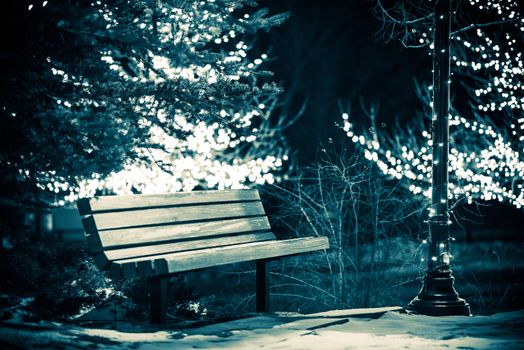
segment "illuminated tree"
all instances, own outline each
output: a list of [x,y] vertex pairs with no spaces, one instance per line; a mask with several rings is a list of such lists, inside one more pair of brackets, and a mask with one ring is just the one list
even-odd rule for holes
[[[190,190],[196,187],[215,188],[237,188],[250,184],[276,181],[272,173],[281,169],[287,157],[282,131],[286,122],[281,118],[271,117],[280,89],[271,79],[271,73],[260,69],[268,55],[262,53],[250,54],[256,31],[282,23],[287,15],[268,16],[265,9],[256,11],[253,1],[210,0],[206,1],[136,1],[118,0],[87,3],[81,1],[17,4],[11,16],[15,26],[21,33],[8,59],[2,87],[2,120],[10,127],[3,132],[14,133],[2,146],[2,166],[18,196],[13,202],[31,202],[36,193],[40,202],[60,204],[103,191],[121,193]],[[12,192],[8,200],[16,197]]]
[[[249,41],[258,29],[267,29],[284,21],[285,15],[266,17],[267,10],[261,10],[250,15],[248,9],[244,9],[245,2],[232,1],[171,3],[158,3],[151,13],[156,18],[153,22],[146,17],[132,22],[140,28],[155,31],[161,44],[157,51],[147,52],[152,68],[148,70],[143,61],[136,63],[132,73],[121,71],[125,68],[110,54],[106,58],[113,68],[120,71],[125,79],[142,80],[152,80],[157,83],[172,82],[181,85],[188,90],[175,106],[162,105],[155,96],[143,96],[137,101],[144,114],[143,124],[151,131],[151,143],[158,147],[139,147],[135,149],[141,157],[125,164],[123,170],[110,174],[103,182],[88,180],[83,187],[81,195],[91,195],[96,188],[102,186],[116,193],[127,193],[134,192],[151,193],[191,190],[196,187],[211,188],[241,188],[250,183],[272,183],[274,179],[272,172],[281,168],[285,158],[284,141],[280,133],[284,127],[282,118],[273,124],[270,118],[280,90],[274,83],[267,83],[265,78],[271,74],[259,69],[268,56],[264,53],[255,57],[248,54],[252,47]],[[111,18],[112,9],[105,4],[102,9]],[[173,130],[166,130],[166,124]]]
[[[524,204],[523,180],[524,176],[524,120],[522,113],[524,106],[524,69],[522,51],[524,40],[524,17],[516,1],[473,1],[457,3],[452,9],[453,13],[451,54],[452,64],[452,82],[461,83],[452,85],[452,91],[455,96],[450,117],[451,137],[449,161],[450,169],[449,197],[456,200],[466,199],[470,203],[474,200],[496,200],[509,203],[520,209]],[[395,136],[375,126],[376,112],[371,112],[372,132],[356,131],[347,114],[343,114],[343,128],[349,138],[364,149],[366,158],[375,162],[384,173],[397,179],[406,178],[403,182],[413,194],[423,194],[429,197],[431,180],[432,142],[427,126],[430,118],[418,118],[416,122],[403,130],[394,130]],[[378,0],[377,11],[383,22],[383,32],[389,39],[398,39],[405,47],[432,47],[432,4],[398,2],[392,7],[387,7]],[[431,86],[420,84],[417,88],[424,105],[423,116],[431,116]]]

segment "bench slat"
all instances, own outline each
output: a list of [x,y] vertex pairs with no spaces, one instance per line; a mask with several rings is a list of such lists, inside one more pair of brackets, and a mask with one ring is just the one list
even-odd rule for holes
[[196,238],[257,231],[267,231],[271,229],[267,216],[259,217],[201,222],[186,224],[181,224],[133,228],[102,231],[98,233],[100,242],[93,251],[100,251],[109,247],[141,244],[174,240]]
[[230,190],[202,191],[182,192],[166,194],[147,194],[114,196],[103,196],[90,199],[83,198],[76,202],[80,215],[87,215],[103,211],[128,210],[151,207],[170,206],[195,204],[239,201],[256,201],[261,199],[257,190],[252,189],[250,190]]
[[94,214],[94,220],[98,231],[112,229],[141,226],[144,225],[155,225],[182,222],[211,219],[220,219],[262,215],[265,215],[264,209],[261,202],[246,202],[219,204],[201,205],[175,208],[165,208],[147,209],[139,211],[133,211],[113,212]]
[[262,233],[252,233],[232,236],[216,237],[198,240],[186,241],[163,244],[111,250],[106,250],[105,254],[108,260],[115,260],[148,256],[192,250],[238,244],[252,242],[272,240],[276,239],[272,232],[264,232]]
[[329,242],[327,237],[308,237],[277,241],[277,240],[233,245],[215,248],[210,248],[193,251],[187,251],[178,253],[166,254],[155,256],[114,261],[111,265],[111,270],[116,278],[122,277],[122,271],[137,271],[137,265],[144,261],[151,261],[155,268],[153,272],[155,275],[187,271],[208,267],[253,260],[264,259],[296,254],[325,249],[329,249]]

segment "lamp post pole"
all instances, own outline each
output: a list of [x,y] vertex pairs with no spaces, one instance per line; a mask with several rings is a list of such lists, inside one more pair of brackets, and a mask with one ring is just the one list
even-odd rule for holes
[[406,309],[415,313],[434,316],[461,315],[470,315],[470,308],[466,301],[460,298],[454,288],[454,278],[450,267],[449,226],[451,222],[448,211],[448,170],[449,136],[450,75],[450,0],[437,0],[435,5],[434,18],[435,29],[433,63],[433,100],[432,123],[432,192],[428,223],[429,227],[430,239],[428,243],[428,265],[423,286],[417,297],[410,302]]

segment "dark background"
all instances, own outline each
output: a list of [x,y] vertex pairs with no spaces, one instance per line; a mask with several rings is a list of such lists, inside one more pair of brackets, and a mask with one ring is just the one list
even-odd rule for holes
[[379,104],[379,126],[390,130],[396,122],[409,122],[421,108],[421,103],[415,95],[415,80],[431,80],[432,61],[426,49],[406,49],[398,42],[385,43],[378,33],[381,23],[373,14],[374,1],[365,0],[339,1],[335,0],[321,1],[288,1],[268,0],[260,4],[269,8],[271,13],[290,12],[291,16],[282,26],[272,29],[263,44],[269,44],[272,61],[269,68],[275,73],[276,80],[283,82],[284,90],[282,112],[294,117],[304,102],[308,104],[303,115],[287,132],[291,146],[298,151],[298,158],[301,163],[308,163],[316,157],[319,150],[330,142],[330,138],[336,143],[347,142],[347,136],[334,125],[341,121],[341,108],[350,113],[352,119],[369,124],[363,108],[369,109],[372,104]]

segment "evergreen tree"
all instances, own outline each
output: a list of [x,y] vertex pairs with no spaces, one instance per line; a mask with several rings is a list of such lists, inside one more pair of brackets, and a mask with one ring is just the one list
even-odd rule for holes
[[[139,192],[144,193],[170,192],[198,188],[241,188],[250,183],[274,182],[273,172],[282,167],[283,160],[287,158],[281,131],[285,127],[283,118],[272,122],[271,113],[276,106],[280,88],[270,81],[271,73],[259,68],[267,58],[265,52],[256,56],[250,54],[253,36],[260,29],[268,29],[283,22],[287,15],[267,16],[267,10],[263,9],[253,13],[245,5],[253,2],[225,1],[158,3],[154,9],[156,28],[146,18],[144,22],[134,20],[138,26],[156,32],[160,43],[157,49],[147,55],[153,70],[143,73],[139,62],[140,77],[130,74],[130,78],[139,81],[151,80],[162,84],[170,81],[183,86],[184,94],[174,105],[159,104],[155,96],[144,96],[138,101],[144,108],[145,122],[151,133],[150,142],[156,147],[142,146],[136,147],[140,160],[126,163],[122,171],[112,173],[105,181],[104,186],[112,191],[119,193]],[[87,181],[85,188],[88,192],[93,186]],[[112,64],[115,59],[107,58]],[[165,129],[166,122],[171,130]],[[124,68],[118,65],[117,70]]]
[[260,67],[267,56],[253,57],[248,54],[255,32],[282,23],[286,15],[267,16],[267,10],[254,11],[254,1],[98,1],[94,3],[78,0],[64,2],[18,3],[4,13],[3,32],[10,39],[2,51],[2,142],[0,156],[4,189],[2,201],[11,205],[60,204],[104,190],[111,192],[160,192],[192,189],[197,186],[213,188],[240,187],[247,183],[274,181],[271,171],[279,169],[285,156],[285,145],[281,132],[285,121],[269,119],[280,89]]

